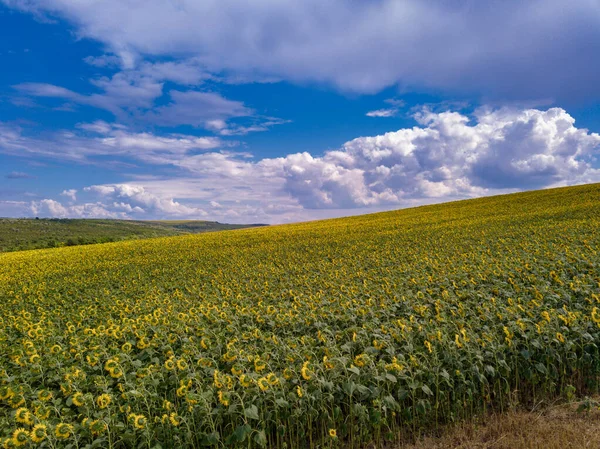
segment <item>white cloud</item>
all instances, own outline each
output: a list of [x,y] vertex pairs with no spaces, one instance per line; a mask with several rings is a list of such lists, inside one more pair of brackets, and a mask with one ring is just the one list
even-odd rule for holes
[[147,191],[143,186],[127,184],[115,184],[113,185],[97,185],[84,188],[89,192],[94,192],[102,197],[104,201],[111,201],[114,208],[130,213],[143,214],[154,217],[171,216],[199,217],[207,215],[202,209],[186,206],[170,198],[155,195]]
[[178,161],[186,154],[218,148],[233,146],[235,142],[224,143],[218,137],[202,137],[178,134],[157,135],[152,133],[129,131],[127,127],[102,121],[98,121],[91,123],[82,123],[76,127],[84,132],[63,131],[55,132],[39,137],[29,137],[21,127],[0,123],[0,153],[23,157],[44,157],[66,161],[74,161],[88,163],[101,163],[99,157],[105,164],[107,159],[116,162],[123,158],[157,164],[170,164]]
[[[205,128],[223,135],[242,135],[257,131],[264,131],[273,126],[289,122],[273,117],[257,117],[252,109],[245,106],[243,102],[228,99],[215,92],[192,90],[181,91],[173,89],[168,92],[170,102],[161,106],[156,106],[157,100],[163,96],[164,81],[168,81],[187,86],[196,86],[211,76],[197,66],[188,62],[141,63],[136,68],[119,72],[110,77],[95,78],[90,81],[101,93],[81,94],[62,87],[44,83],[23,83],[12,86],[22,95],[47,98],[57,98],[71,102],[54,109],[71,110],[73,104],[85,105],[110,111],[121,121],[128,121],[135,119],[162,126],[175,127],[181,125],[189,125]],[[231,124],[227,121],[236,118],[251,118],[253,124],[249,126]],[[26,106],[31,107],[28,97],[17,97],[16,101]]]
[[[110,133],[109,137],[87,138],[94,145],[109,146],[102,139],[112,139],[117,154],[130,154],[135,148],[146,163],[179,168],[178,173],[154,171],[154,176],[139,176],[126,183],[89,186],[83,192],[99,196],[100,204],[110,214],[133,217],[160,217],[205,218],[236,222],[284,222],[337,216],[529,189],[600,181],[600,169],[594,167],[593,160],[599,155],[600,135],[575,126],[574,119],[561,108],[520,110],[505,108],[477,110],[472,118],[457,112],[434,112],[423,110],[415,116],[418,126],[375,136],[359,137],[343,144],[339,149],[316,156],[306,153],[290,154],[284,157],[255,160],[247,153],[203,151],[199,153],[189,152],[189,138],[170,137],[174,143],[153,137],[145,145],[144,137],[111,127],[107,132],[103,124],[97,123],[90,128]],[[3,141],[10,148],[19,145],[20,134],[2,131],[0,126],[0,149]],[[90,206],[80,212],[62,205],[43,203],[44,207],[58,214],[88,213]],[[78,147],[87,148],[83,137],[78,137]],[[69,147],[66,139],[54,148]]]
[[370,111],[366,113],[366,116],[371,117],[392,117],[396,115],[398,111],[397,109],[382,109]]
[[387,118],[396,116],[399,112],[400,108],[401,108],[405,105],[404,101],[399,99],[391,98],[383,101],[391,106],[391,107],[370,111],[366,113],[366,116],[371,117],[376,117],[380,118],[382,117]]
[[38,201],[32,201],[27,204],[23,203],[21,204],[24,215],[54,218],[127,218],[126,214],[111,210],[105,204],[99,203],[86,203],[66,206],[59,202],[51,199],[45,199]]
[[73,201],[73,202],[77,200],[77,189],[68,189],[62,191],[61,195],[66,197]]
[[116,67],[120,64],[121,60],[118,56],[105,54],[98,56],[88,56],[83,60],[90,65],[97,67]]
[[447,90],[476,92],[503,98],[578,97],[597,98],[600,93],[598,52],[600,39],[600,7],[596,1],[572,0],[566,8],[563,0],[508,0],[504,2],[391,0],[361,2],[305,0],[261,0],[250,2],[235,0],[177,1],[149,0],[142,2],[123,0],[84,2],[73,0],[2,0],[3,4],[42,16],[45,12],[66,19],[74,25],[79,36],[99,40],[121,59],[122,68],[132,67],[144,56],[188,58],[200,62],[214,72],[226,71],[241,79],[273,77],[300,82],[326,82],[349,91],[374,92],[399,83],[404,88],[414,86]]
[[187,91],[183,91],[172,90],[169,94],[172,102],[164,106],[158,107],[146,115],[146,119],[153,123],[169,126],[176,126],[182,124],[186,124],[196,126],[202,126],[208,123],[209,127],[213,124],[219,121],[223,122],[228,118],[249,116],[253,114],[252,110],[244,106],[242,102],[234,101],[226,99],[218,94],[209,92]]

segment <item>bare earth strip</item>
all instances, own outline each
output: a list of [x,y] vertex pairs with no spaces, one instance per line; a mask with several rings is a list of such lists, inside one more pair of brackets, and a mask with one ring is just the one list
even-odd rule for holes
[[465,423],[447,429],[438,437],[429,437],[422,439],[415,444],[403,444],[394,446],[394,449],[536,449],[567,449],[600,448],[600,413],[597,409],[589,412],[577,413],[577,405],[559,405],[536,411],[514,411],[504,414],[491,416],[479,423]]

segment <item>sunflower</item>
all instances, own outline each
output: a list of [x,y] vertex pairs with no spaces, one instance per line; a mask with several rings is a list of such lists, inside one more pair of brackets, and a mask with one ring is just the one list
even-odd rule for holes
[[45,408],[45,407],[41,405],[37,405],[34,411],[35,416],[39,419],[42,420],[48,419],[50,415],[51,411],[49,408]]
[[358,367],[364,367],[368,362],[368,358],[366,354],[358,354],[354,359],[354,364]]
[[38,424],[32,428],[30,435],[31,439],[31,440],[36,443],[42,442],[47,436],[47,426],[43,424]]
[[37,354],[32,354],[29,359],[29,362],[33,364],[37,363],[42,358]]
[[301,373],[302,377],[306,380],[310,380],[312,377],[309,368],[309,363],[307,360],[303,365],[301,371]]
[[11,438],[5,438],[3,442],[3,448],[6,449],[11,449],[17,447],[14,440]]
[[89,425],[90,432],[94,435],[100,435],[104,433],[107,429],[107,426],[105,422],[101,420],[93,420]]
[[10,398],[15,394],[10,387],[5,386],[1,386],[3,387],[0,387],[0,400],[4,401]]
[[266,377],[269,384],[273,386],[279,384],[279,380],[277,376],[273,373],[269,373]]
[[75,406],[80,407],[84,405],[85,404],[84,400],[84,396],[83,393],[79,392],[76,392],[72,397],[72,401]]
[[118,362],[117,361],[113,359],[110,359],[105,362],[104,369],[107,371],[109,371],[114,368],[118,366]]
[[138,340],[137,347],[140,349],[145,349],[150,346],[150,343],[146,337],[142,337]]
[[229,400],[226,394],[222,391],[218,391],[218,399],[219,401],[222,405],[227,406],[229,405]]
[[110,404],[112,399],[110,395],[106,394],[102,394],[96,398],[96,402],[99,408],[103,409],[107,408]]
[[331,428],[328,433],[331,438],[337,438],[337,433],[336,429]]
[[180,385],[180,386],[176,391],[177,396],[179,397],[183,397],[187,394],[188,390],[188,387],[185,385]]
[[564,338],[563,334],[562,334],[558,332],[557,334],[556,332],[556,338],[562,343],[566,342],[565,341],[565,336]]
[[302,388],[299,386],[298,385],[296,391],[299,398],[302,398],[304,394]]
[[17,408],[20,407],[26,403],[25,397],[21,394],[15,394],[9,398],[8,401],[9,405],[13,408]]
[[15,418],[16,422],[28,425],[32,425],[33,423],[33,419],[31,414],[26,408],[22,407],[22,408],[17,409],[15,413]]
[[29,432],[23,428],[18,428],[13,432],[12,439],[16,447],[17,446],[22,446],[28,443],[30,438]]
[[175,361],[174,363],[173,359],[169,359],[165,361],[164,365],[166,370],[170,371],[174,370],[176,366]]
[[597,307],[593,307],[591,315],[593,321],[600,324],[600,316],[598,312],[598,308]]
[[42,402],[47,402],[51,400],[53,396],[53,394],[51,391],[47,390],[40,390],[38,393],[38,399]]
[[123,376],[123,370],[118,366],[116,366],[109,370],[109,375],[113,378],[119,378]]
[[182,371],[187,369],[188,367],[188,365],[186,361],[182,359],[178,359],[176,363],[178,370]]
[[130,414],[129,417],[132,421],[135,428],[139,430],[141,430],[145,428],[147,424],[147,418],[143,415]]
[[132,349],[132,344],[128,342],[125,342],[121,347],[121,349],[122,351],[127,353],[131,351]]
[[247,388],[251,386],[253,382],[252,383],[252,378],[245,374],[241,374],[239,378],[240,384],[245,388]]
[[424,344],[426,347],[429,353],[433,352],[432,351],[432,347],[431,343],[427,340],[425,340]]
[[326,369],[329,370],[333,369],[336,366],[330,361],[329,360],[327,356],[324,356],[323,359],[323,363]]
[[176,427],[180,425],[181,424],[181,420],[179,416],[175,413],[174,412],[169,415],[169,420],[172,425]]
[[258,372],[260,372],[264,370],[266,368],[266,364],[265,363],[261,363],[261,361],[259,357],[255,357],[257,358],[254,360],[255,371]]
[[69,424],[64,423],[60,423],[56,426],[55,431],[55,436],[60,440],[65,440],[69,438],[73,433],[73,426]]
[[269,388],[269,383],[267,379],[268,378],[262,377],[257,381],[259,388],[263,391],[267,391]]

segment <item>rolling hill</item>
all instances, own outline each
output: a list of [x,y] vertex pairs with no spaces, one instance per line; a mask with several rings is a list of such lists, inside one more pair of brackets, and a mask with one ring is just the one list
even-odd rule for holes
[[298,448],[375,446],[494,412],[553,398],[596,393],[600,376],[600,183],[463,201],[355,217],[244,230],[0,254],[0,437],[17,441],[47,440],[50,447],[171,447]]
[[0,218],[0,252],[25,250],[110,242],[123,240],[159,237],[224,230],[230,230],[265,225],[244,225],[224,224],[212,221],[196,221],[192,220],[170,221],[144,221],[101,219],[26,219]]

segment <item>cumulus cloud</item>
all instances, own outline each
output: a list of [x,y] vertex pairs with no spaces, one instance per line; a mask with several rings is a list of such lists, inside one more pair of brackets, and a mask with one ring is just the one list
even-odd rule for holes
[[[359,137],[319,156],[304,152],[277,158],[255,159],[248,153],[228,151],[172,151],[166,156],[154,153],[155,140],[146,150],[152,156],[145,159],[148,163],[173,166],[181,171],[175,176],[167,174],[143,177],[119,184],[89,186],[84,192],[98,196],[106,212],[131,217],[177,217],[196,218],[200,216],[232,222],[284,222],[354,214],[435,202],[531,189],[600,181],[600,171],[592,162],[600,153],[600,135],[575,126],[575,120],[563,109],[495,109],[481,108],[470,116],[454,111],[435,112],[425,109],[415,115],[417,126],[374,136]],[[113,137],[117,151],[127,151],[127,144]],[[53,207],[55,213],[65,213],[57,204],[43,204],[47,208]],[[103,124],[97,123],[89,129],[105,130]],[[75,211],[64,206],[69,214]],[[112,127],[109,133],[118,133]],[[145,148],[136,143],[135,148]]]
[[102,197],[105,202],[107,200],[112,202],[112,207],[129,213],[144,214],[156,217],[167,216],[183,216],[188,217],[193,216],[198,217],[207,215],[202,209],[186,206],[170,198],[161,197],[148,192],[143,186],[126,184],[116,184],[112,185],[97,185],[84,188],[86,191],[93,192]]
[[70,199],[72,201],[76,201],[77,199],[77,189],[68,189],[62,191],[61,195],[66,197]]
[[200,176],[213,175],[227,176],[237,180],[264,180],[272,192],[283,191],[306,209],[343,209],[411,204],[416,201],[461,198],[525,189],[577,183],[600,179],[600,171],[592,166],[592,160],[600,145],[600,135],[575,127],[573,118],[559,107],[546,110],[483,109],[476,112],[473,119],[457,112],[434,113],[426,110],[415,116],[421,126],[407,128],[377,136],[361,137],[345,143],[339,150],[329,151],[319,158],[307,153],[292,154],[281,158],[252,161],[221,153],[208,153],[181,159],[177,165]]
[[56,200],[50,199],[43,199],[39,201],[33,201],[27,204],[22,203],[21,206],[26,215],[53,218],[127,218],[127,215],[110,209],[105,205],[101,203],[88,203],[66,206]]
[[296,194],[303,205],[310,208],[330,207],[334,204],[359,206],[384,203],[399,204],[405,199],[447,197],[469,197],[509,189],[537,188],[560,184],[574,183],[584,179],[600,179],[600,171],[592,167],[591,159],[600,145],[600,135],[575,127],[573,118],[562,109],[554,108],[546,111],[534,110],[480,110],[475,115],[476,124],[470,124],[469,117],[456,112],[433,113],[426,111],[416,116],[422,126],[371,137],[361,137],[348,142],[339,150],[327,152],[322,158],[312,158],[309,154],[288,156],[282,162],[286,175],[286,189]]
[[120,57],[122,67],[132,67],[141,56],[175,57],[200,61],[212,71],[232,72],[242,79],[246,76],[281,78],[299,82],[312,81],[330,83],[342,89],[363,92],[374,92],[393,85],[480,93],[489,96],[519,98],[598,98],[600,90],[597,80],[600,73],[600,62],[596,56],[600,49],[600,7],[597,2],[585,0],[548,0],[488,2],[469,0],[461,2],[406,0],[387,0],[363,2],[305,0],[265,0],[246,2],[236,0],[178,1],[149,0],[142,2],[118,0],[87,2],[72,0],[1,0],[6,6],[41,15],[57,16],[73,23],[79,36],[98,40]]

